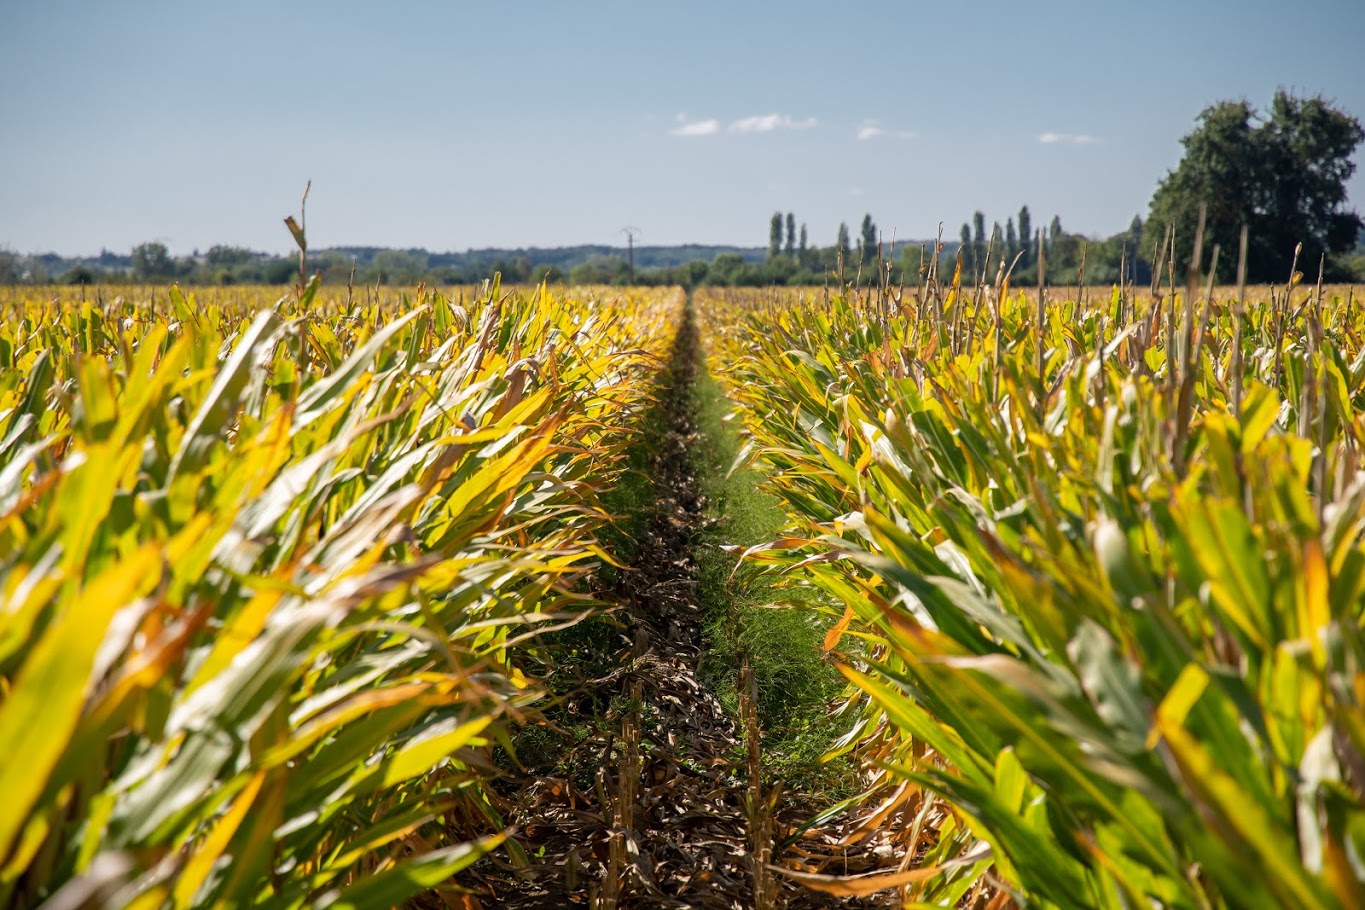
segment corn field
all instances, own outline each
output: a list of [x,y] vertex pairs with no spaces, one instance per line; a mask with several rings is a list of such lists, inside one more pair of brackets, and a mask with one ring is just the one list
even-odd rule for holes
[[539,694],[517,665],[530,633],[588,609],[576,581],[600,560],[598,488],[612,481],[682,301],[680,292],[505,292],[495,284],[453,300],[428,291],[383,301],[320,294],[317,282],[273,305],[258,292],[82,300],[8,297],[0,328],[0,905],[156,907],[259,906],[388,907],[440,885],[507,837],[487,790],[490,751]]
[[920,288],[795,294],[706,292],[697,300],[714,368],[737,404],[751,450],[793,521],[788,536],[745,554],[780,571],[789,586],[818,590],[828,631],[823,648],[849,682],[852,731],[840,744],[876,766],[874,823],[894,827],[905,856],[900,871],[881,877],[909,906],[1178,907],[1357,907],[1365,905],[1365,640],[1365,481],[1360,450],[1365,439],[1365,326],[1353,290],[1284,285],[1248,302],[1236,288],[1109,289],[1064,299],[937,279],[932,269]]
[[[773,291],[480,288],[386,296],[311,283],[276,301],[256,289],[0,294],[0,905],[19,907],[299,907],[542,906],[547,894],[597,906],[1192,908],[1365,906],[1365,325],[1354,290],[1301,283],[1253,290],[1187,286],[1027,291],[941,275],[932,261],[918,287]],[[799,614],[846,685],[828,755],[860,768],[860,794],[790,820],[783,783],[765,770],[755,680],[747,663],[741,717],[729,718],[698,670],[697,529],[717,525],[691,466],[698,343],[727,396],[744,444],[732,469],[757,468],[787,527],[772,541],[720,548],[791,595],[776,606]],[[590,765],[557,778],[531,776],[514,824],[497,784],[511,773],[519,730],[543,720],[554,656],[545,637],[618,609],[600,576],[618,569],[623,639],[620,670],[585,684],[626,692],[574,745]],[[660,465],[672,472],[639,537],[653,572],[618,565],[610,492]],[[673,425],[663,457],[636,457],[664,398]],[[563,849],[556,885],[524,845]],[[499,897],[466,877],[486,865],[513,885]],[[872,871],[837,874],[861,843]],[[709,839],[691,856],[682,826],[696,821]]]

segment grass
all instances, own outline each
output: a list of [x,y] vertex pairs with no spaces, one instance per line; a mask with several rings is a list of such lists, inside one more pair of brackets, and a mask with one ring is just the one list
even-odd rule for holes
[[765,773],[816,801],[837,801],[853,795],[861,788],[856,768],[846,756],[821,761],[831,742],[848,731],[842,719],[829,716],[828,707],[844,690],[844,679],[822,659],[821,643],[825,632],[806,602],[821,595],[812,589],[784,586],[776,575],[740,561],[733,547],[742,549],[780,538],[789,521],[778,500],[762,489],[763,474],[748,466],[732,470],[744,443],[732,421],[732,406],[718,385],[705,371],[699,371],[694,391],[698,437],[693,452],[701,489],[707,500],[708,521],[699,547],[700,595],[706,607],[708,656],[702,674],[729,710],[739,714],[738,682],[741,668],[747,657],[757,684]]
[[[765,777],[816,802],[836,802],[860,792],[862,784],[853,761],[845,755],[823,762],[829,744],[847,732],[847,722],[828,716],[827,708],[845,689],[843,678],[821,658],[823,626],[808,602],[822,595],[812,588],[783,587],[778,578],[738,559],[735,551],[780,537],[789,521],[778,500],[760,488],[764,476],[750,467],[731,471],[743,445],[731,419],[733,406],[699,363],[690,401],[697,432],[691,451],[692,466],[707,504],[706,521],[694,554],[699,570],[698,594],[705,612],[705,652],[700,674],[735,718],[740,714],[737,684],[746,658],[753,669],[758,688]],[[610,613],[597,613],[572,627],[541,635],[527,674],[540,680],[550,696],[542,708],[543,723],[522,726],[511,740],[521,764],[578,779],[586,772],[569,758],[581,745],[614,729],[615,719],[628,709],[628,694],[615,686],[601,687],[590,684],[618,668],[626,652],[621,623]],[[635,564],[658,497],[654,463],[670,420],[664,412],[667,384],[677,381],[674,363],[656,377],[655,404],[642,418],[624,455],[624,462],[610,489],[601,491],[601,506],[615,518],[598,533],[601,544],[622,566]],[[594,593],[610,601],[624,570],[604,564],[596,574]],[[676,356],[701,358],[700,351],[683,351]],[[503,767],[510,767],[510,756],[500,752]]]

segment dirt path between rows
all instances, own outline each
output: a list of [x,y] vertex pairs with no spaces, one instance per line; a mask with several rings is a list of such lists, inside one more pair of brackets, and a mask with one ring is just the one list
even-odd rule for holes
[[[816,908],[888,906],[812,893],[766,870],[767,855],[753,860],[753,843],[762,854],[772,842],[771,823],[761,811],[754,812],[744,732],[698,675],[705,649],[695,550],[708,518],[690,453],[698,438],[693,387],[702,364],[690,305],[659,391],[658,426],[647,429],[656,439],[648,467],[655,498],[642,518],[632,567],[616,575],[612,590],[598,592],[603,599],[622,604],[621,656],[616,669],[594,680],[581,694],[585,704],[609,706],[596,732],[556,755],[556,774],[525,774],[508,800],[506,820],[530,858],[531,869],[483,871],[484,906],[526,910],[582,906],[738,910],[760,907]],[[806,807],[786,806],[778,815],[802,815]]]

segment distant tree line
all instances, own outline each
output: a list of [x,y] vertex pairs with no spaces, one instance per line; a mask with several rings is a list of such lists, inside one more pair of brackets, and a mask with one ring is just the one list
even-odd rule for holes
[[[1247,277],[1252,282],[1286,282],[1294,265],[1313,279],[1321,260],[1326,281],[1365,279],[1365,246],[1360,245],[1362,218],[1347,207],[1346,183],[1355,171],[1352,155],[1365,137],[1360,121],[1320,97],[1300,98],[1280,90],[1264,114],[1245,101],[1222,101],[1203,110],[1193,131],[1182,138],[1183,158],[1158,184],[1146,220],[1136,214],[1126,230],[1102,239],[1066,232],[1058,215],[1044,228],[1035,225],[1028,205],[987,229],[987,214],[978,210],[944,246],[941,255],[954,262],[959,254],[968,280],[993,282],[1003,261],[1016,287],[1036,283],[1040,261],[1050,284],[1090,283],[1150,282],[1155,262],[1176,262],[1178,276],[1190,258],[1203,210],[1206,268],[1218,247],[1217,271],[1220,281],[1235,281],[1242,227],[1248,230]],[[920,243],[885,244],[870,213],[863,217],[855,244],[846,223],[839,224],[832,245],[820,248],[792,211],[770,216],[767,248],[683,246],[635,248],[636,284],[727,285],[821,284],[835,276],[914,283],[927,255]],[[626,284],[631,274],[621,250],[603,245],[557,249],[491,250],[450,253],[370,248],[343,248],[310,252],[309,268],[323,273],[327,281],[398,285],[474,283],[499,273],[508,282],[552,281],[579,284]],[[164,243],[153,241],[137,245],[127,256],[102,251],[99,256],[68,260],[55,254],[23,255],[0,248],[0,283],[184,282],[189,284],[290,283],[297,279],[297,260],[224,244],[176,258]]]
[[[1147,219],[1136,214],[1125,231],[1101,239],[1067,232],[1056,215],[1046,228],[1035,227],[1028,206],[987,230],[985,213],[978,210],[944,246],[942,255],[954,261],[959,253],[970,280],[994,281],[1002,260],[1015,286],[1036,284],[1040,262],[1049,284],[1111,284],[1123,280],[1149,284],[1156,259],[1166,267],[1174,260],[1178,282],[1191,258],[1202,208],[1204,220],[1203,268],[1215,267],[1219,281],[1236,281],[1242,226],[1247,227],[1246,278],[1252,283],[1287,282],[1294,267],[1314,278],[1320,263],[1326,281],[1365,280],[1365,242],[1361,241],[1362,218],[1347,207],[1346,184],[1357,168],[1350,157],[1365,138],[1360,121],[1320,97],[1300,98],[1280,90],[1264,114],[1243,100],[1220,102],[1202,111],[1195,129],[1181,140],[1185,150],[1179,165],[1162,179],[1151,201]],[[876,231],[869,217],[865,221],[854,263],[865,263]],[[779,214],[774,214],[770,227],[769,259],[778,257]],[[909,273],[914,250],[904,250],[892,279]],[[849,261],[848,230],[841,224],[835,248]]]
[[[546,250],[493,250],[435,254],[421,249],[346,248],[309,251],[308,270],[323,274],[325,282],[409,286],[422,282],[447,285],[475,283],[499,274],[509,283],[548,281],[582,284],[625,284],[627,273],[625,257],[612,247],[603,245]],[[104,251],[95,257],[64,257],[54,253],[26,255],[0,248],[0,284],[137,284],[178,282],[189,285],[265,284],[287,286],[297,281],[298,261],[295,255],[279,256],[232,246],[217,246],[185,256],[174,256],[163,242],[137,244],[130,253],[120,254]],[[762,259],[762,250],[690,245],[648,248],[643,258],[639,249],[636,258],[657,263],[652,272],[684,273],[700,264],[702,272],[714,258],[726,253],[744,264]]]
[[996,220],[988,232],[985,226],[986,216],[982,211],[975,212],[970,223],[963,223],[956,245],[945,244],[945,253],[954,256],[960,249],[965,274],[973,277],[963,280],[995,282],[1002,260],[1014,287],[1036,284],[1041,260],[1048,284],[1070,285],[1079,283],[1084,268],[1084,281],[1089,284],[1114,284],[1121,280],[1147,284],[1151,278],[1150,252],[1144,249],[1145,223],[1140,215],[1135,215],[1126,230],[1106,238],[1093,238],[1065,231],[1059,216],[1054,216],[1046,229],[1035,229],[1029,207],[1024,204],[1016,215],[1008,217],[1003,228]]
[[[1190,260],[1203,211],[1203,268],[1215,268],[1220,282],[1236,281],[1242,227],[1247,226],[1246,279],[1252,283],[1287,282],[1294,267],[1314,278],[1320,263],[1325,281],[1365,280],[1365,243],[1361,242],[1362,217],[1347,208],[1346,184],[1356,167],[1351,157],[1365,137],[1360,121],[1320,97],[1300,98],[1280,90],[1264,114],[1245,101],[1223,101],[1203,110],[1193,131],[1181,140],[1185,150],[1179,165],[1161,180],[1151,201],[1147,219],[1135,214],[1126,230],[1101,239],[1068,232],[1055,214],[1046,228],[1035,225],[1028,205],[987,229],[987,216],[979,209],[943,247],[942,256],[955,263],[960,254],[967,281],[994,281],[1003,262],[1015,287],[1037,283],[1040,265],[1049,284],[1150,283],[1157,260],[1181,277]],[[879,258],[884,248],[870,215],[864,217],[856,247],[851,247],[847,224],[840,224],[833,247],[823,251],[807,247],[804,222],[799,247],[793,242],[795,217],[777,212],[770,219],[767,261],[737,276],[746,284],[810,283],[842,265],[850,276]],[[893,282],[914,275],[924,256],[908,245],[889,267]]]

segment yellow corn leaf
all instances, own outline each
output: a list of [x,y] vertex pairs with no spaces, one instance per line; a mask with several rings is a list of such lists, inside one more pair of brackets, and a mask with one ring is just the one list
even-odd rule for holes
[[48,782],[48,776],[61,757],[78,722],[91,680],[90,671],[108,624],[114,613],[152,588],[160,576],[160,552],[155,543],[142,546],[133,556],[113,566],[94,579],[48,627],[23,662],[12,689],[0,709],[0,847],[0,855],[7,854]]

